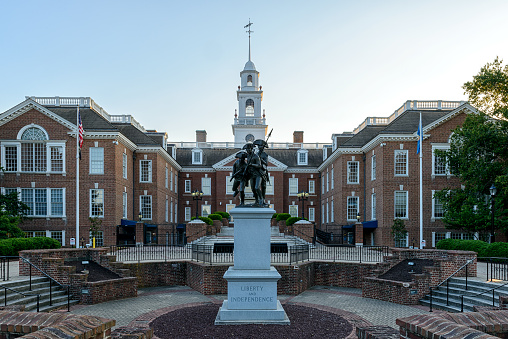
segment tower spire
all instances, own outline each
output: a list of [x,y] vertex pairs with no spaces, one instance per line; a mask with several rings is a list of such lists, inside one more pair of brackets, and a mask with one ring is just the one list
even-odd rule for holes
[[249,21],[248,25],[245,25],[244,28],[248,28],[248,31],[245,32],[249,33],[249,56],[248,60],[251,61],[251,33],[253,33],[253,31],[251,31],[251,27],[250,27],[253,23],[250,22],[250,18],[249,17]]

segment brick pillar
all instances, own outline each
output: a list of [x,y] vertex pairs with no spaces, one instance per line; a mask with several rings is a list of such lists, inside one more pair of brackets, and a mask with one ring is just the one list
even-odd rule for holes
[[357,222],[355,225],[355,246],[363,246],[363,225],[361,222]]
[[136,245],[145,243],[144,242],[144,224],[141,222],[137,222],[135,228],[135,241]]

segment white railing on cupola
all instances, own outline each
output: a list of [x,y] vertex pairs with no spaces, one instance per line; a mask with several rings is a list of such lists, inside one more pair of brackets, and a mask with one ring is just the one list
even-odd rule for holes
[[89,108],[100,114],[103,118],[112,123],[123,123],[130,124],[142,131],[146,132],[145,128],[137,121],[130,115],[111,115],[108,113],[90,97],[44,97],[26,96],[26,99],[30,99],[44,106],[67,107],[78,107]]
[[237,125],[265,125],[266,123],[266,119],[264,118],[235,118],[234,120],[234,124]]
[[397,118],[399,116],[405,112],[411,110],[452,110],[467,102],[465,101],[454,101],[432,100],[423,101],[413,100],[408,100],[392,114],[388,117],[369,117],[364,120],[358,127],[354,129],[353,133],[355,134],[362,130],[367,126],[378,126],[387,125]]
[[[168,142],[168,145],[171,145],[177,148],[183,148],[192,149],[196,148],[217,149],[241,149],[246,143],[224,142]],[[325,147],[331,147],[330,143],[299,143],[277,142],[268,142],[268,148],[271,149],[321,149]]]

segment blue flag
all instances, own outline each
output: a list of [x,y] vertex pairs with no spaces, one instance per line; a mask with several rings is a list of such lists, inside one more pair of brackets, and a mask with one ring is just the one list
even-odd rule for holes
[[417,150],[417,154],[419,154],[421,150],[422,138],[422,124],[421,111],[420,113],[420,118],[419,125],[417,133],[418,137]]

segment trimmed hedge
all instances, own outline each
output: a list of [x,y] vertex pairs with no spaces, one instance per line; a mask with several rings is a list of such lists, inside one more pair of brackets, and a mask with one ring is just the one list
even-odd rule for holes
[[46,237],[35,237],[31,238],[12,238],[8,239],[0,240],[0,256],[18,256],[20,251],[26,250],[43,249],[57,249],[61,247],[60,242],[54,239]]
[[436,248],[441,249],[452,250],[456,250],[473,251],[477,253],[479,258],[482,257],[504,257],[508,258],[508,243],[498,242],[490,244],[486,242],[478,240],[471,240],[449,239],[443,239],[437,243]]
[[213,225],[213,220],[208,217],[205,217],[201,216],[197,218],[209,225]]
[[290,226],[297,222],[298,221],[302,219],[303,218],[297,217],[291,217],[286,220],[286,226]]
[[221,217],[223,216],[217,213],[213,213],[213,214],[208,215],[208,219],[209,218],[213,220],[216,220],[221,221],[223,217]]
[[230,219],[228,218],[230,218],[230,214],[226,212],[221,211],[217,211],[212,214],[218,214],[222,216],[222,218]]
[[278,213],[274,213],[272,216],[272,219],[276,219],[278,215]]
[[288,213],[279,213],[277,216],[277,221],[280,221],[284,220],[285,221],[291,217],[292,216]]

